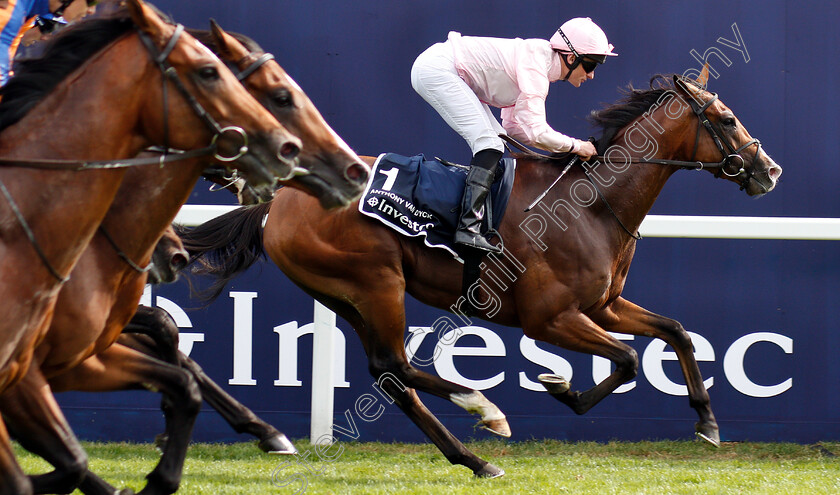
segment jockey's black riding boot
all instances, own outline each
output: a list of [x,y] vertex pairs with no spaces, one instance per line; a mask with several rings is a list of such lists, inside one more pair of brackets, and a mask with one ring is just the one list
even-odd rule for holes
[[459,223],[455,235],[455,243],[490,252],[497,253],[502,252],[500,248],[489,243],[483,236],[481,232],[482,223],[485,216],[485,202],[495,176],[495,172],[503,152],[492,149],[486,149],[477,152],[471,161],[470,168],[466,181],[465,189],[462,201]]

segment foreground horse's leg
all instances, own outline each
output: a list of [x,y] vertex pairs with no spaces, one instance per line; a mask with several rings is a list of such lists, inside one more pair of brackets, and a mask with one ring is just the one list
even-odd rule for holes
[[158,464],[152,472],[147,475],[148,483],[139,494],[170,494],[175,492],[179,486],[187,449],[195,421],[200,408],[201,398],[195,382],[190,374],[181,369],[150,357],[119,344],[115,344],[104,351],[88,359],[73,369],[55,378],[51,383],[55,391],[72,390],[96,392],[148,388],[163,393],[161,408],[164,412],[168,441]]
[[11,446],[11,442],[4,423],[0,420],[0,495],[28,495],[33,493],[31,483],[29,479],[20,468],[15,459]]
[[[53,472],[40,475],[30,476],[34,493],[71,493],[84,478],[87,472],[87,457],[67,422],[53,396],[49,386],[37,366],[31,366],[22,379],[15,385],[4,392],[0,409],[10,430],[18,442],[27,450],[41,457],[56,468]],[[97,493],[113,494],[117,491],[109,485],[109,490]]]
[[[158,308],[140,307],[119,338],[119,343],[155,358],[179,366],[189,372],[197,382],[203,399],[221,415],[236,432],[250,434],[258,439],[260,449],[270,454],[296,454],[297,450],[284,434],[260,418],[249,409],[228,394],[206,374],[198,364],[178,350],[178,328],[168,313]],[[145,338],[132,333],[142,334]]]
[[720,446],[719,428],[710,406],[710,398],[706,389],[694,354],[690,336],[679,322],[653,313],[619,297],[606,311],[594,316],[603,327],[613,332],[654,337],[664,341],[673,348],[677,355],[687,386],[690,405],[698,412],[699,420],[695,427],[698,436],[716,446]]
[[575,310],[569,310],[558,315],[549,323],[537,327],[526,326],[522,328],[528,337],[558,346],[562,348],[587,354],[597,355],[608,359],[614,363],[616,368],[607,378],[592,388],[584,392],[572,391],[565,380],[541,375],[540,380],[552,396],[567,405],[577,414],[583,414],[623,384],[635,377],[638,369],[638,356],[634,349],[614,338],[585,315]]
[[[327,306],[345,317],[351,324],[355,322],[369,359],[369,370],[379,386],[391,396],[400,408],[435,444],[452,464],[464,465],[473,471],[476,476],[492,478],[502,476],[504,471],[473,454],[453,435],[436,418],[423,404],[412,387],[414,382],[423,382],[423,374],[411,367],[407,360],[403,339],[405,324],[404,301],[404,284],[395,282],[391,287],[383,280],[376,288],[376,292],[368,291],[368,300],[357,302],[356,307],[372,309],[367,315],[348,311],[347,306],[329,304],[334,301],[322,300]],[[452,393],[460,393],[467,397],[474,391],[453,384]],[[450,394],[436,390],[436,394],[448,399]],[[366,323],[359,327],[359,315]]]

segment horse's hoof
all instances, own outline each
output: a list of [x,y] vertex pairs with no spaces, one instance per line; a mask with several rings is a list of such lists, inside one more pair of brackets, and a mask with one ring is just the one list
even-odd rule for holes
[[299,452],[296,448],[282,432],[276,435],[264,440],[259,443],[259,448],[265,452],[270,454],[283,455],[294,455]]
[[505,474],[504,470],[493,465],[494,464],[487,463],[480,469],[474,472],[475,477],[480,478],[485,478],[489,479],[501,477]]
[[479,422],[480,427],[492,433],[508,439],[511,435],[511,431],[508,423],[506,419],[503,418],[501,419],[482,421]]
[[716,424],[701,424],[699,423],[695,425],[696,431],[696,436],[701,439],[709,443],[715,447],[720,447],[720,440],[719,429]]
[[555,374],[548,373],[544,373],[537,376],[540,382],[551,395],[560,394],[564,394],[570,390],[570,382],[563,377]]

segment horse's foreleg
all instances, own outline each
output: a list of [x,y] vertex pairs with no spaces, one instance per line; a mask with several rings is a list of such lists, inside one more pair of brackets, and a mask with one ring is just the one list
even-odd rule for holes
[[661,339],[671,346],[677,355],[687,386],[690,405],[698,412],[699,420],[695,427],[698,436],[716,446],[720,445],[719,429],[710,406],[710,398],[706,389],[694,354],[690,336],[679,322],[650,312],[622,298],[618,298],[606,311],[594,317],[609,331],[628,334],[649,336]]
[[167,314],[155,314],[163,311],[156,308],[147,308],[138,312],[119,338],[119,343],[155,358],[176,364],[191,373],[198,385],[203,399],[221,415],[236,432],[250,434],[258,439],[260,449],[270,454],[296,454],[297,450],[284,434],[260,418],[249,409],[228,394],[206,374],[196,362],[177,350],[177,326]]
[[444,426],[422,403],[414,390],[406,387],[392,379],[379,377],[378,381],[381,387],[396,403],[405,414],[426,434],[445,456],[450,463],[463,465],[472,470],[476,477],[493,478],[503,476],[505,472],[496,466],[478,457],[470,451],[453,435]]
[[[133,317],[122,330],[122,334],[138,334],[145,335],[152,339],[157,346],[153,357],[172,364],[178,364],[178,357],[179,331],[174,321],[166,311],[158,308],[139,306]],[[149,353],[142,350],[140,352]]]
[[23,472],[16,461],[11,447],[11,443],[4,423],[0,420],[0,495],[28,495],[33,493],[32,485],[29,479]]
[[562,348],[587,354],[597,355],[608,359],[615,364],[615,370],[604,380],[589,390],[582,392],[570,390],[570,384],[560,377],[548,376],[540,376],[540,380],[552,396],[568,406],[577,414],[583,414],[623,384],[635,377],[638,369],[638,356],[634,349],[614,338],[584,314],[574,310],[570,310],[556,316],[552,321],[544,325],[528,326],[522,328],[528,337],[558,346]]
[[[41,457],[55,467],[54,471],[40,475],[30,476],[34,493],[71,493],[85,477],[87,472],[87,457],[58,406],[46,381],[37,366],[31,366],[22,379],[15,385],[4,392],[0,409],[12,434],[25,449]],[[117,491],[109,485],[106,491],[95,492],[102,494],[113,494]]]
[[249,434],[259,439],[259,447],[265,452],[273,454],[296,454],[297,450],[284,434],[258,417],[255,413],[232,397],[210,378],[196,362],[179,351],[180,363],[181,367],[189,371],[197,382],[204,400],[224,418],[233,429],[239,433]]
[[170,494],[175,492],[179,486],[187,449],[201,401],[200,393],[191,375],[178,367],[160,361],[117,343],[97,355],[91,357],[75,368],[51,380],[51,384],[55,390],[75,390],[96,392],[145,388],[161,392],[163,396],[161,408],[164,413],[168,440],[158,465],[147,475],[148,483],[140,494]]

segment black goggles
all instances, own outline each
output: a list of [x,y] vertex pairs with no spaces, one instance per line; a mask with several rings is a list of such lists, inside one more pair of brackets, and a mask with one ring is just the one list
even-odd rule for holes
[[599,64],[603,64],[606,59],[606,55],[581,55],[581,65],[586,73],[591,73],[596,69]]

